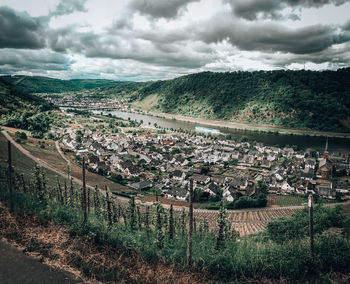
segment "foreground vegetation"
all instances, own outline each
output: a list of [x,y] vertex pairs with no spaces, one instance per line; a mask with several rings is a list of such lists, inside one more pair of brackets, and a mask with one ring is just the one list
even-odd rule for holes
[[[218,226],[216,230],[210,231],[205,220],[197,220],[197,225],[193,235],[193,264],[198,268],[208,272],[216,279],[222,281],[233,281],[241,279],[265,277],[275,279],[283,278],[293,280],[318,279],[319,275],[333,271],[348,273],[350,260],[350,218],[345,216],[341,207],[325,207],[317,206],[314,211],[315,245],[315,258],[312,262],[309,249],[308,230],[308,214],[306,209],[298,212],[291,218],[280,218],[270,222],[262,233],[239,239],[236,232],[229,227],[223,207],[218,214]],[[122,204],[96,191],[87,192],[88,199],[82,198],[81,190],[70,186],[69,183],[58,185],[54,188],[47,188],[45,177],[39,168],[35,168],[31,182],[25,181],[15,174],[14,183],[15,188],[14,197],[15,211],[30,213],[69,227],[72,234],[83,235],[97,244],[106,244],[135,251],[150,261],[161,260],[185,267],[186,260],[187,236],[186,213],[166,210],[157,203],[150,207],[136,206],[132,198],[128,205]],[[2,186],[0,192],[0,200],[8,204],[9,200],[8,190],[4,182],[7,174],[3,167],[1,173]],[[87,208],[89,213],[85,223],[82,208]],[[88,275],[94,267],[84,267],[84,272]],[[110,270],[108,274],[109,279],[117,275]],[[115,262],[115,269],[117,272],[119,262]]]

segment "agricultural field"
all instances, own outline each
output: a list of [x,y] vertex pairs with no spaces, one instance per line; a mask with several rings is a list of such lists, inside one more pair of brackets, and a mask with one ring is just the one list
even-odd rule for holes
[[[266,224],[274,218],[281,217],[288,217],[292,215],[298,209],[288,208],[273,208],[269,209],[261,209],[239,210],[228,210],[227,215],[228,219],[232,226],[240,235],[242,237],[246,235],[255,233],[259,232],[263,230]],[[217,211],[203,210],[194,210],[194,216],[198,222],[198,224],[205,219],[208,221],[209,227],[214,230],[217,226],[217,219],[218,215]]]
[[268,203],[267,201],[267,206],[275,207],[278,206],[282,207],[289,206],[298,206],[302,205],[307,202],[306,198],[300,197],[302,196],[283,195],[268,195],[267,197]]

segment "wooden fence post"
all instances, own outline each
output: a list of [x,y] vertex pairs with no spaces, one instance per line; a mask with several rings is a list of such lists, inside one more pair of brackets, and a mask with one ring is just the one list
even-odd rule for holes
[[174,234],[174,225],[173,210],[173,205],[172,203],[170,207],[169,222],[169,239],[172,240],[173,240]]
[[192,260],[192,237],[193,219],[193,203],[192,199],[193,195],[193,179],[190,179],[190,183],[189,200],[189,229],[188,234],[187,253],[187,266],[191,266]]
[[112,213],[111,202],[110,200],[107,186],[105,186],[106,194],[107,210],[108,227],[111,228],[113,223],[112,218]]
[[82,163],[82,167],[83,183],[82,200],[83,218],[83,224],[85,225],[87,221],[87,212],[86,195],[86,188],[85,171],[85,157],[83,157]]
[[8,180],[9,191],[10,207],[10,212],[13,212],[14,207],[13,200],[13,196],[12,179],[12,165],[11,148],[11,143],[12,142],[8,141],[8,169],[9,173]]
[[73,183],[73,179],[71,176],[70,181],[70,206],[72,206],[73,208],[74,202],[74,194]]

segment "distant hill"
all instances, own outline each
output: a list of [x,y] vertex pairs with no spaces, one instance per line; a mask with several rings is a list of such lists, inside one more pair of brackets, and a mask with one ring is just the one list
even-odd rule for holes
[[31,131],[34,136],[41,137],[50,127],[50,117],[45,112],[54,108],[52,106],[40,98],[33,95],[28,94],[21,89],[15,86],[2,78],[0,78],[0,125],[2,125],[24,129]]
[[111,80],[89,79],[83,79],[63,80],[45,77],[35,76],[28,76],[16,75],[14,76],[4,76],[0,77],[4,80],[18,87],[23,89],[26,93],[56,93],[72,91],[78,91],[86,89],[90,89],[108,85],[116,83]]
[[257,124],[265,124],[308,129],[336,131],[350,131],[350,68],[333,71],[286,71],[282,70],[278,71],[234,72],[221,73],[205,72],[184,76],[170,80],[140,83],[126,83],[115,86],[100,87],[100,93],[113,93],[117,96],[129,96],[134,102],[134,106],[144,110],[150,110],[196,117],[219,119]]
[[46,103],[43,100],[33,95],[28,94],[22,90],[18,88],[12,84],[4,80],[0,76],[0,104],[1,108],[0,111],[0,115],[10,113],[14,111],[20,111],[26,108],[31,108],[35,106]]
[[119,82],[107,80],[62,80],[43,77],[11,76],[5,76],[1,79],[13,84],[29,93],[36,92],[55,92],[78,91],[86,89],[93,89],[93,97],[105,96],[128,97],[133,103],[134,107],[146,111],[155,111],[197,117],[226,120],[230,121],[318,130],[350,132],[350,68],[346,68],[335,71],[324,71],[320,72],[302,70],[298,71],[282,70],[275,71],[235,72],[218,73],[212,72],[205,72],[183,76],[170,80],[143,82]]

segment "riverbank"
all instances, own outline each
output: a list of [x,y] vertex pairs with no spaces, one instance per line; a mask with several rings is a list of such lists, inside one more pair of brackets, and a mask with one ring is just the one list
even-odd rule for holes
[[[350,138],[350,133],[342,132],[320,131],[313,130],[309,129],[303,129],[291,128],[273,125],[254,124],[250,124],[241,122],[234,122],[223,120],[217,120],[202,118],[198,118],[187,116],[165,113],[160,112],[140,111],[135,111],[116,110],[126,113],[137,114],[151,116],[157,118],[167,119],[171,120],[203,125],[212,127],[216,127],[225,129],[240,130],[256,132],[262,132],[269,133],[271,132],[276,134],[291,135],[314,136],[341,138]],[[112,107],[107,109],[113,111]],[[100,109],[91,109],[96,111]],[[105,108],[100,110],[106,110]]]
[[221,120],[216,120],[201,118],[196,118],[187,116],[179,115],[157,112],[148,112],[144,113],[142,112],[140,113],[156,117],[194,123],[202,124],[207,126],[225,128],[229,129],[246,130],[252,131],[273,132],[277,132],[281,134],[313,136],[324,136],[340,138],[350,138],[350,133],[336,132],[332,132],[318,131],[306,129],[300,129],[284,127],[271,125],[266,125],[250,124],[238,122],[233,122]]
[[[326,136],[329,137],[329,151],[334,152],[350,153],[350,142],[349,144],[350,133],[343,133],[299,130],[291,131],[287,128],[283,130],[278,131],[278,127],[274,126],[255,128],[251,125],[247,128],[240,126],[236,128],[234,123],[188,117],[184,116],[153,112],[154,113],[140,112],[134,110],[127,112],[116,109],[107,111],[103,111],[103,116],[119,118],[126,120],[133,120],[144,123],[142,127],[155,125],[159,128],[163,128],[177,131],[177,130],[195,133],[196,127],[200,126],[205,128],[210,127],[218,130],[225,135],[229,135],[233,139],[237,141],[254,141],[268,146],[285,147],[295,146],[299,149],[313,149],[317,151],[323,151],[326,141]],[[92,113],[101,115],[101,111],[96,110]]]

